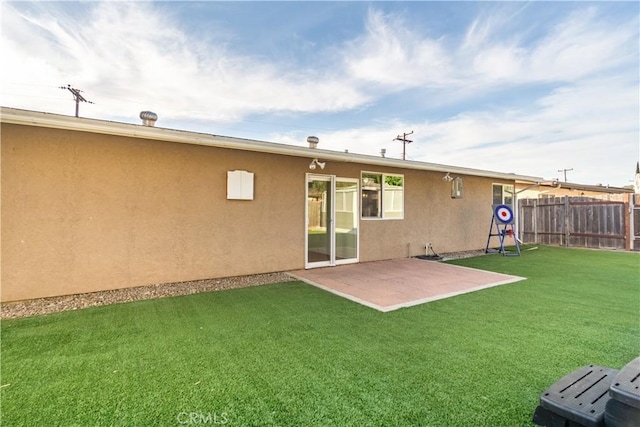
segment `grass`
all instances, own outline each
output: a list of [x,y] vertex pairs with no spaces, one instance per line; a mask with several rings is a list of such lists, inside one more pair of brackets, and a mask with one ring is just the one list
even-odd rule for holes
[[125,426],[214,424],[270,426],[409,426],[529,426],[541,392],[564,374],[590,363],[620,368],[640,353],[640,258],[638,254],[544,247],[523,252],[521,257],[485,256],[451,262],[457,264],[528,277],[523,281],[389,313],[381,313],[298,282],[137,302],[2,322],[2,350],[1,425]]

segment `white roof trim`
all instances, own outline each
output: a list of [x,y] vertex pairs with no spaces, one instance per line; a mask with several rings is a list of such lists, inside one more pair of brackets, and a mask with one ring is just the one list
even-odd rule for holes
[[208,146],[299,157],[314,158],[337,162],[356,163],[406,169],[433,171],[527,182],[541,182],[544,178],[438,164],[387,158],[367,155],[301,147],[269,142],[185,131],[102,120],[83,118],[4,107],[0,107],[0,122],[12,124],[78,131],[188,144]]

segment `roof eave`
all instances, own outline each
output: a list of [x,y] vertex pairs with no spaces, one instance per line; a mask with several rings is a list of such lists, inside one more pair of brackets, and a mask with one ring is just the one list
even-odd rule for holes
[[542,182],[544,178],[506,173],[439,164],[379,157],[353,153],[344,153],[321,149],[295,146],[277,143],[171,129],[133,124],[69,116],[4,107],[0,107],[0,122],[5,123],[78,131],[179,143],[199,145],[300,157],[317,158],[322,160],[349,163],[359,163],[376,166],[431,171],[534,183]]

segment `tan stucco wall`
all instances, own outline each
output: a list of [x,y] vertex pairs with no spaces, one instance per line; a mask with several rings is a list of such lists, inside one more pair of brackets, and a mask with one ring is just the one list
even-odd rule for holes
[[[163,283],[298,269],[304,267],[305,247],[305,182],[309,159],[304,158],[35,127],[2,124],[1,133],[1,265],[1,300],[8,301]],[[405,174],[405,220],[360,220],[360,261],[366,261],[424,254],[424,243],[431,242],[438,253],[484,248],[491,217],[491,184],[500,180],[464,176],[464,199],[450,199],[451,184],[441,180],[443,173],[390,169],[350,163],[329,162],[322,173],[358,179],[362,170]],[[254,201],[226,200],[226,182],[227,170],[248,170],[255,174]]]
[[[298,159],[198,146],[2,124],[2,297],[4,301],[169,282],[287,270],[303,266],[304,183],[299,181],[303,160]],[[234,168],[255,172],[255,199],[251,201],[226,201],[226,173]]]
[[[361,220],[361,261],[421,255],[425,253],[425,243],[431,243],[435,251],[442,253],[477,249],[485,247],[491,219],[491,183],[502,181],[477,177],[463,176],[464,190],[464,197],[460,199],[451,199],[451,183],[442,180],[444,173],[423,171],[404,171],[405,181],[405,213],[404,220]],[[403,172],[390,170],[382,172]]]

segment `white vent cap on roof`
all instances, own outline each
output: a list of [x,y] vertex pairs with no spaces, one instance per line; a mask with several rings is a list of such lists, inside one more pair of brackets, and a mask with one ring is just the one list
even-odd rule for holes
[[309,144],[309,148],[317,148],[317,146],[319,142],[319,138],[315,136],[309,136],[307,137],[307,141]]
[[152,127],[155,126],[155,122],[157,121],[158,117],[156,113],[149,111],[142,111],[139,116],[142,119],[143,125]]

